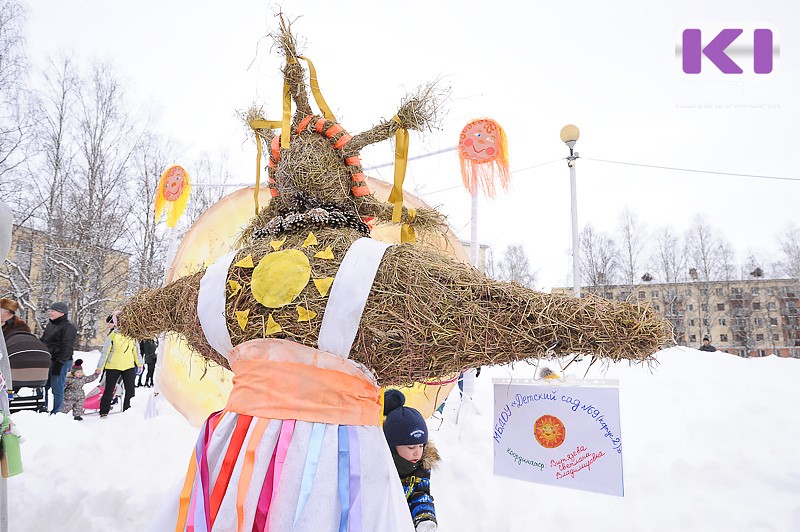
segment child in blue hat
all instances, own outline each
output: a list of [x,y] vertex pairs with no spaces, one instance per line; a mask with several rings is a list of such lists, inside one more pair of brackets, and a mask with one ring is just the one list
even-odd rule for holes
[[428,440],[428,431],[426,423],[420,412],[413,408],[403,406],[405,402],[405,396],[398,390],[390,389],[384,393],[384,413],[386,417],[383,426],[383,430],[402,483],[416,532],[434,532],[437,528],[434,500],[430,493],[430,470],[438,465],[440,458],[434,444]]

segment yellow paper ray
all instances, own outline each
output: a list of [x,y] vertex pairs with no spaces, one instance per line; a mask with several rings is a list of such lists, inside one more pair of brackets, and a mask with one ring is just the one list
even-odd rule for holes
[[315,258],[325,259],[329,260],[334,259],[334,255],[332,251],[330,246],[327,246],[325,250],[319,252],[314,255]]
[[309,321],[314,318],[318,314],[315,312],[307,309],[299,305],[298,305],[297,309],[298,313],[298,322],[305,322]]
[[270,335],[275,334],[282,331],[282,327],[275,321],[271,312],[268,317],[267,326],[266,324],[265,333],[266,335]]
[[233,297],[238,294],[241,289],[241,284],[234,280],[229,280],[228,283],[229,286],[231,290],[230,296],[229,294],[228,298],[229,298]]
[[251,309],[247,309],[242,311],[235,311],[235,315],[239,326],[243,331],[248,323],[248,316]]
[[270,247],[271,245],[272,249],[276,251],[280,249],[285,242],[286,241],[286,237],[285,237],[281,240],[274,240],[270,242]]
[[302,245],[302,248],[306,248],[311,245],[317,245],[318,241],[316,237],[313,233],[314,232],[309,232],[309,234]]
[[251,255],[249,253],[247,256],[235,263],[234,262],[234,266],[236,266],[246,268],[253,268],[254,266],[253,260]]
[[334,279],[334,277],[327,277],[325,278],[317,279],[313,279],[314,284],[322,297],[326,296],[329,290]]
[[260,260],[258,264],[254,269],[250,288],[256,300],[263,305],[269,308],[280,308],[294,300],[303,290],[309,281],[311,272],[309,261],[307,257],[302,251],[294,249],[271,252]]

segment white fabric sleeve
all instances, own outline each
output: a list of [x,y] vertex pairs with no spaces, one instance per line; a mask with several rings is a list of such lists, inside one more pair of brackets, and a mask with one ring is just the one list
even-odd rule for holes
[[198,316],[202,328],[207,341],[216,351],[226,358],[233,348],[231,339],[228,331],[225,317],[226,287],[227,274],[231,263],[236,254],[235,251],[221,257],[207,269],[200,283],[197,308]]
[[361,317],[377,271],[385,251],[391,245],[366,237],[358,240],[349,248],[335,276],[325,310],[318,341],[318,349],[343,357],[348,358],[359,327]]

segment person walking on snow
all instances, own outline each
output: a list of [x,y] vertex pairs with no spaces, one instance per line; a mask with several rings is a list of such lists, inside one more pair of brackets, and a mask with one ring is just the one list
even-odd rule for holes
[[74,419],[81,422],[84,409],[85,393],[83,389],[84,384],[94,381],[99,377],[101,372],[98,368],[93,374],[88,375],[84,375],[82,366],[83,360],[78,358],[73,364],[72,368],[66,377],[65,384],[64,400],[61,411],[63,413],[68,413],[72,410]]
[[421,414],[414,408],[404,407],[405,397],[399,390],[389,389],[384,394],[384,412],[386,418],[382,427],[403,487],[416,532],[434,532],[438,529],[433,498],[430,494],[430,477],[431,469],[437,466],[440,460],[438,453],[433,443],[429,441],[427,425]]
[[152,387],[154,384],[154,373],[157,360],[157,356],[156,352],[158,344],[157,339],[144,339],[139,342],[140,351],[147,369],[146,371],[145,382],[142,385],[142,378],[145,374],[144,372],[141,372],[138,377],[137,387],[143,386],[148,387]]
[[47,383],[45,387],[45,404],[47,404],[47,393],[52,387],[53,395],[53,407],[50,414],[60,413],[64,395],[64,386],[66,375],[72,364],[74,348],[77,337],[77,330],[67,317],[69,307],[63,302],[55,302],[50,305],[48,313],[49,320],[40,339],[47,347],[51,355],[51,365]]
[[110,315],[105,321],[111,325],[110,331],[105,341],[97,367],[97,371],[105,370],[105,386],[100,404],[100,417],[105,418],[109,414],[115,386],[121,376],[125,390],[123,405],[123,412],[130,407],[130,402],[135,394],[135,377],[142,372],[142,360],[140,355],[138,343],[134,340],[116,331],[116,315]]

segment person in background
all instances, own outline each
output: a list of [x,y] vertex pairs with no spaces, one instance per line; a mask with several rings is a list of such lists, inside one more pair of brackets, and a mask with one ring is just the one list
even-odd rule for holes
[[25,321],[15,315],[19,308],[19,304],[15,300],[4,298],[0,298],[0,322],[2,325],[3,336],[5,337],[9,336],[12,332],[21,331],[30,333],[31,331],[29,327]]
[[110,410],[116,384],[121,376],[125,390],[123,405],[123,412],[130,408],[130,403],[135,394],[135,377],[142,372],[142,362],[138,342],[116,331],[116,314],[111,314],[106,321],[111,327],[101,352],[97,367],[97,372],[105,370],[105,386],[100,404],[100,418],[106,418]]
[[441,461],[433,442],[429,442],[427,425],[420,412],[413,408],[404,407],[405,397],[399,390],[389,389],[384,393],[384,412],[386,418],[382,427],[403,487],[416,532],[433,532],[437,530],[437,524],[433,497],[430,494],[430,472]]
[[83,360],[77,358],[66,377],[65,384],[64,402],[62,406],[61,412],[68,413],[72,410],[74,419],[81,422],[84,409],[85,393],[83,389],[84,384],[91,382],[97,379],[101,372],[98,368],[93,374],[84,375],[82,366]]
[[77,330],[68,318],[68,305],[63,302],[53,302],[48,309],[49,320],[40,339],[47,347],[51,355],[51,366],[48,381],[45,387],[45,406],[47,402],[47,393],[52,387],[53,393],[53,407],[50,413],[54,414],[60,411],[63,403],[64,389],[66,375],[72,364],[74,348],[77,337]]
[[698,349],[701,351],[708,352],[715,352],[716,348],[712,345],[711,346],[710,341],[708,337],[704,337],[702,342],[702,346]]
[[[146,387],[152,387],[154,384],[154,374],[157,357],[156,351],[158,344],[157,340],[153,339],[144,339],[139,342],[140,352],[144,360],[147,370],[144,385]],[[143,386],[142,381],[143,372],[139,373],[137,387]]]

